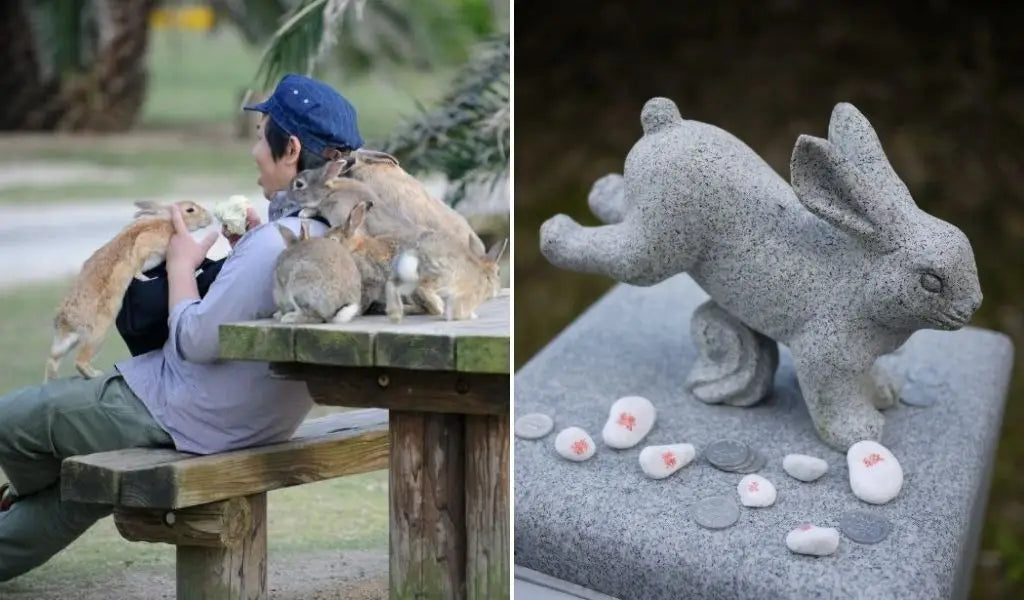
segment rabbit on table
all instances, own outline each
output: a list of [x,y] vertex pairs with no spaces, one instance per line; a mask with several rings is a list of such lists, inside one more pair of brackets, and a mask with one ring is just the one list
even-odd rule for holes
[[362,289],[360,274],[351,253],[334,239],[309,237],[308,221],[302,220],[298,238],[286,225],[277,225],[286,247],[279,257],[275,267],[273,297],[278,310],[273,317],[283,323],[346,323],[360,313]]
[[373,211],[368,214],[365,227],[370,235],[387,234],[416,227],[438,231],[462,243],[467,240],[472,250],[484,253],[484,245],[463,216],[441,201],[431,196],[420,182],[401,168],[395,158],[385,153],[366,150],[356,150],[347,156],[331,162],[317,169],[302,171],[292,181],[287,195],[303,209],[301,216],[309,218],[319,213],[334,227],[342,226],[353,208],[361,201],[374,205]]
[[541,252],[557,267],[605,275],[626,283],[648,286],[685,271],[712,297],[706,305],[731,318],[748,336],[769,338],[790,346],[806,404],[820,437],[841,451],[860,440],[880,440],[885,419],[877,409],[890,406],[895,395],[872,376],[876,357],[895,351],[919,328],[954,330],[965,325],[982,301],[974,255],[967,237],[957,228],[920,210],[891,166],[869,121],[852,104],[840,103],[832,110],[827,139],[801,135],[791,158],[791,187],[740,139],[712,125],[682,119],[674,102],[658,97],[646,102],[641,117],[644,134],[627,156],[623,175],[608,175],[594,183],[589,202],[593,213],[609,225],[584,228],[565,215],[557,215],[541,226]]
[[[56,377],[62,358],[77,346],[76,368],[86,378],[96,378],[103,373],[90,364],[120,310],[127,289],[133,278],[147,280],[142,273],[163,262],[169,242],[175,231],[169,207],[149,201],[135,202],[138,210],[133,221],[110,241],[99,249],[86,261],[71,290],[66,296],[54,320],[54,335],[45,370],[44,382]],[[190,201],[177,202],[184,222],[191,232],[212,224],[212,217],[202,206]]]

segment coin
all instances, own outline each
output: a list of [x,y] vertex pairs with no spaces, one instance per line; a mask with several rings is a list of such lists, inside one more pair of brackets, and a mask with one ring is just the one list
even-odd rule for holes
[[552,418],[545,414],[539,413],[531,413],[522,416],[517,419],[514,426],[514,431],[517,437],[528,439],[537,439],[546,436],[553,428],[554,424]]
[[944,386],[940,384],[930,384],[919,381],[908,381],[901,389],[899,395],[902,402],[907,405],[917,407],[929,407],[935,404],[939,396],[944,390]]
[[704,454],[708,461],[717,468],[727,471],[739,466],[746,464],[750,459],[751,450],[746,444],[733,440],[719,440],[709,445],[705,450]]
[[736,473],[745,474],[755,473],[763,468],[767,461],[765,456],[757,450],[751,450],[751,459],[745,464],[729,470]]
[[736,523],[739,517],[739,508],[736,502],[731,498],[722,496],[714,496],[698,501],[692,508],[693,518],[698,525],[710,529],[723,529],[731,526]]
[[889,535],[892,525],[885,517],[863,510],[854,510],[843,513],[840,518],[839,527],[844,534],[855,542],[863,544],[874,544],[882,541]]

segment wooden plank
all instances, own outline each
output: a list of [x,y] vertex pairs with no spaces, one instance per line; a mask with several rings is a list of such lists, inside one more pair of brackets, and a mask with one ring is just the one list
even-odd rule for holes
[[289,361],[294,359],[294,331],[292,327],[280,324],[273,320],[262,320],[241,324],[222,325],[219,331],[219,351],[221,359],[232,360],[245,360],[258,355],[264,361]]
[[374,362],[375,366],[430,370],[454,370],[456,362],[455,357],[455,341],[453,337],[445,335],[428,335],[407,333],[379,332],[375,338]]
[[293,363],[276,363],[271,366],[277,376],[306,382],[313,399],[320,404],[338,406],[379,407],[398,410],[469,414],[509,414],[509,402],[510,376],[502,374],[459,373],[447,371],[429,371],[406,369],[330,367]]
[[465,449],[466,471],[465,492],[467,548],[466,584],[468,600],[506,600],[510,597],[509,580],[509,557],[510,537],[509,514],[509,416],[466,415],[465,420]]
[[[461,372],[508,373],[508,341],[510,337],[510,294],[507,288],[497,297],[478,307],[478,320],[448,321],[433,315],[410,315],[400,323],[391,323],[384,315],[363,315],[346,324],[317,324],[281,325],[269,320],[221,326],[222,357],[240,360],[255,360],[269,362],[303,362],[313,364],[345,366],[384,366],[409,369],[454,370],[458,367],[457,347],[461,338],[470,338],[464,351]],[[284,331],[292,332],[288,342],[275,338]],[[375,350],[380,338],[384,340],[383,350]]]
[[455,370],[462,372],[507,374],[511,371],[509,365],[511,340],[507,337],[465,336],[458,338],[455,353]]
[[[387,468],[387,412],[383,410],[355,410],[304,422],[291,441],[208,456],[200,456],[167,450],[135,449],[100,453],[66,459],[62,472],[62,494],[65,499],[127,506],[171,509],[197,505],[334,477]],[[104,482],[100,493],[94,479]]]
[[122,474],[128,470],[148,467],[179,460],[190,455],[170,449],[134,448],[117,451],[72,457],[61,462],[61,496],[63,500],[91,503],[114,505],[120,500],[120,482]]
[[355,366],[372,366],[374,361],[374,334],[370,332],[355,332],[335,330],[326,325],[310,325],[294,330],[295,361],[311,364]]
[[122,537],[130,541],[160,542],[176,545],[215,547],[234,547],[239,545],[251,530],[252,520],[250,503],[245,498],[232,498],[228,500],[188,508],[177,511],[123,507],[119,506],[114,507],[113,516],[117,528]]
[[391,455],[390,480],[390,596],[393,600],[428,598],[442,600],[465,598],[465,543],[463,421],[460,415],[450,415],[394,411],[391,415],[391,433],[394,450]]
[[264,600],[268,598],[267,583],[267,560],[266,493],[249,496],[244,500],[250,505],[251,526],[240,544],[231,547],[219,548],[181,545],[177,547],[177,600]]

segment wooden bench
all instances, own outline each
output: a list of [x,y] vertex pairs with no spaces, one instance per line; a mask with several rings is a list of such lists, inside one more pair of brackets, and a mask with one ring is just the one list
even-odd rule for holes
[[163,542],[177,545],[177,596],[178,600],[267,599],[266,493],[273,490],[343,476],[388,468],[388,411],[377,409],[347,411],[306,421],[288,442],[205,456],[182,453],[168,449],[130,449],[68,458],[62,464],[61,493],[64,500],[111,505],[117,530],[129,541]]

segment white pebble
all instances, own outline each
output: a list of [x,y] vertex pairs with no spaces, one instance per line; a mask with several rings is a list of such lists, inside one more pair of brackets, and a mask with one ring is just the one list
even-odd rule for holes
[[828,464],[825,460],[812,456],[800,454],[787,454],[783,460],[783,469],[791,476],[803,482],[811,482],[816,480],[825,474],[828,469]]
[[640,466],[645,474],[654,479],[663,479],[674,473],[691,462],[695,456],[696,452],[692,444],[682,443],[669,445],[647,446],[641,451],[639,457]]
[[837,550],[839,542],[839,531],[834,528],[827,528],[819,527],[809,524],[805,524],[789,532],[786,537],[786,544],[789,549],[796,553],[817,556],[831,555]]
[[593,441],[586,431],[578,427],[570,427],[563,430],[556,436],[555,443],[555,449],[561,456],[569,460],[576,461],[583,461],[592,457],[596,450],[595,445]]
[[551,417],[542,413],[530,413],[517,418],[514,427],[515,436],[525,439],[538,439],[547,435],[553,428],[554,424]]
[[748,474],[741,479],[737,487],[741,502],[744,506],[751,507],[767,507],[773,505],[776,499],[777,491],[773,484],[768,480],[762,476],[755,474]]
[[896,457],[887,449],[876,441],[866,440],[855,443],[847,452],[847,461],[851,488],[854,494],[863,501],[874,504],[884,504],[895,498],[900,492],[903,482],[903,471]]
[[645,398],[637,396],[628,396],[616,400],[611,407],[608,419],[601,433],[605,443],[610,447],[618,449],[630,448],[636,445],[650,432],[655,420],[655,410],[653,404]]

